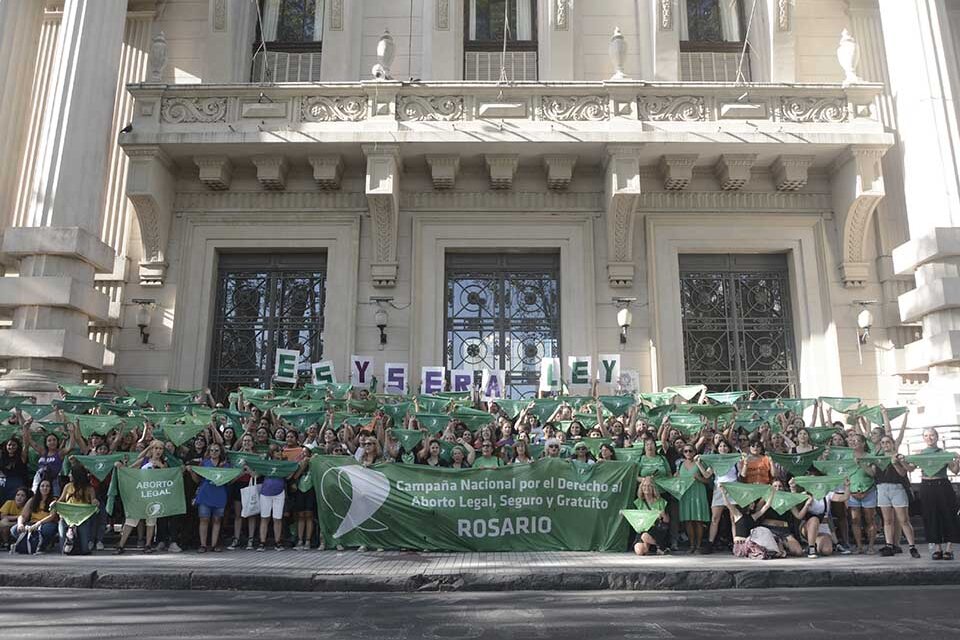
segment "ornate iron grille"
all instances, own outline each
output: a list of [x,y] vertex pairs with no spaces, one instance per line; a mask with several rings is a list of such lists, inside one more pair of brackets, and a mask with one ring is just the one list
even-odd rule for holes
[[218,267],[218,285],[209,384],[215,397],[221,399],[238,386],[267,387],[272,378],[276,348],[296,349],[302,352],[300,376],[309,376],[309,364],[323,356],[323,340],[326,260],[324,255],[304,254],[279,255],[267,254],[225,254],[220,256]]
[[681,303],[686,379],[689,384],[706,384],[713,391],[753,390],[759,397],[795,396],[798,390],[787,264],[785,255],[680,255]]
[[446,366],[452,369],[473,368],[478,382],[483,368],[506,370],[506,384],[509,396],[515,398],[535,396],[538,388],[540,364],[543,357],[560,357],[559,254],[469,254],[453,253],[446,256],[446,310],[445,333]]

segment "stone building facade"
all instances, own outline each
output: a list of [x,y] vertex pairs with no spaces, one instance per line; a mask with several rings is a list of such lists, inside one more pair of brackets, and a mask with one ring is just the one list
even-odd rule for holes
[[[3,0],[0,4],[0,136],[0,211],[3,217],[0,354],[7,370],[0,384],[11,392],[49,393],[53,380],[97,380],[116,387],[189,388],[268,382],[275,346],[299,348],[305,361],[330,360],[344,379],[356,353],[384,363],[407,363],[415,381],[422,366],[504,369],[514,394],[533,391],[541,358],[619,353],[630,384],[645,392],[685,382],[705,382],[717,390],[749,387],[766,394],[860,396],[868,401],[916,406],[914,424],[957,424],[960,413],[960,140],[957,105],[960,3],[949,0]],[[618,326],[622,307],[633,314],[628,330]]]

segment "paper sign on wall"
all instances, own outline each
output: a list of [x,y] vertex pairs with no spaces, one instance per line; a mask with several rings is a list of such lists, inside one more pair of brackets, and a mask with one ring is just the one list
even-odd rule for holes
[[336,379],[333,361],[323,361],[311,364],[312,375],[314,384],[336,383]]
[[561,367],[559,358],[554,357],[552,358],[543,358],[541,364],[539,386],[540,391],[561,391]]
[[451,391],[460,393],[471,391],[474,385],[474,374],[472,370],[466,369],[457,369],[451,370],[450,377],[450,385]]
[[621,358],[620,354],[600,354],[598,360],[597,379],[602,384],[616,385],[619,381],[621,366]]
[[350,380],[356,388],[369,388],[373,372],[372,359],[358,355],[351,355],[351,369]]
[[384,368],[385,380],[384,389],[386,393],[395,394],[402,394],[406,393],[408,385],[408,367],[407,363],[385,363]]
[[423,366],[421,372],[421,393],[426,394],[435,394],[443,391],[445,378],[445,367],[429,366]]
[[568,366],[570,370],[570,387],[578,387],[589,386],[591,381],[591,356],[568,356]]
[[619,382],[620,392],[627,393],[631,393],[635,394],[640,392],[640,380],[639,371],[635,370],[622,370],[619,377]]
[[494,370],[484,369],[482,373],[481,392],[482,400],[486,402],[504,397],[505,379],[505,370]]
[[299,357],[299,351],[295,350],[277,348],[275,358],[275,369],[274,380],[285,383],[294,384],[297,382],[297,364]]

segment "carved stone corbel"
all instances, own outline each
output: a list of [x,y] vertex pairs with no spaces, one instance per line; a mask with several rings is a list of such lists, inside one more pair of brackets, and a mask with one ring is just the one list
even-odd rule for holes
[[340,155],[330,155],[328,156],[312,156],[308,157],[308,161],[313,169],[313,176],[316,183],[319,188],[324,191],[340,189],[343,167],[343,162]]
[[548,155],[543,157],[543,160],[547,175],[547,185],[550,190],[564,190],[568,188],[572,180],[572,175],[577,159],[576,155]]
[[136,212],[142,243],[142,259],[139,265],[140,286],[163,286],[167,267],[166,252],[172,215],[175,182],[174,165],[168,156],[157,146],[126,146],[124,150],[130,159],[127,180],[127,195]]
[[616,146],[607,148],[605,184],[605,199],[607,219],[607,251],[608,255],[607,268],[609,285],[614,288],[632,288],[635,273],[633,250],[633,237],[635,213],[640,201],[641,187],[639,148],[635,146]]
[[686,189],[692,179],[693,169],[698,157],[698,154],[673,154],[671,155],[665,155],[661,157],[660,167],[664,183],[664,189],[669,190],[681,190]]
[[208,188],[212,190],[228,190],[231,184],[232,172],[232,166],[230,160],[225,156],[196,156],[194,161],[199,170],[198,178]]
[[395,145],[367,145],[362,148],[367,158],[365,189],[372,227],[373,257],[371,264],[371,278],[374,287],[390,288],[396,285],[398,272],[397,251],[397,241],[399,210],[399,178],[402,168],[399,153],[399,148]]
[[515,173],[517,168],[519,156],[515,154],[489,154],[484,156],[489,173],[490,187],[492,189],[500,190],[512,188]]
[[836,228],[841,241],[841,278],[846,288],[859,288],[865,286],[870,270],[864,254],[868,231],[872,217],[885,192],[881,161],[886,149],[877,147],[851,147],[840,156],[833,165],[832,189]]
[[714,171],[722,189],[726,191],[739,190],[745,187],[750,180],[752,168],[758,158],[757,154],[722,154],[715,167]]
[[426,161],[430,168],[434,187],[437,190],[446,190],[454,187],[460,163],[460,159],[459,155],[426,155]]
[[809,168],[813,163],[816,157],[807,155],[797,156],[781,155],[770,165],[777,191],[798,191],[807,185]]

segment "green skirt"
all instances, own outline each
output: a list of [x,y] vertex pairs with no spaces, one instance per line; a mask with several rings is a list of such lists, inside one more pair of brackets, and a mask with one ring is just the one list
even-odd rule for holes
[[[705,485],[701,482],[695,481],[693,486],[688,490],[684,494],[679,501],[679,518],[680,522],[694,521],[711,522],[711,513]],[[693,475],[684,468],[681,467],[680,475]]]

